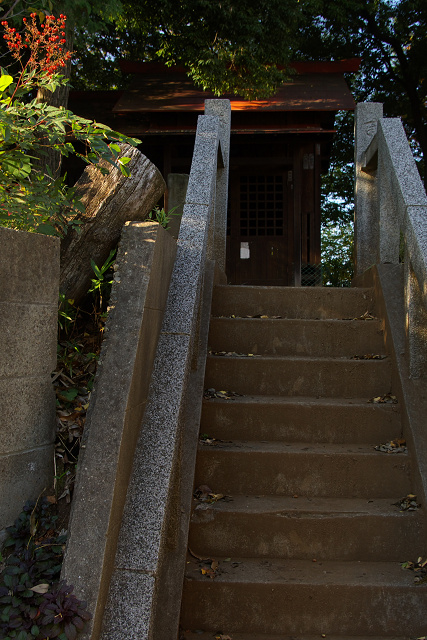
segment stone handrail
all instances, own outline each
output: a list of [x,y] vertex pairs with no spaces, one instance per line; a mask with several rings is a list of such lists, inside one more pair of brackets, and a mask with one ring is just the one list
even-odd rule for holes
[[360,275],[374,264],[404,262],[405,329],[410,372],[412,378],[422,377],[426,371],[427,351],[427,196],[401,122],[399,118],[383,118],[382,103],[360,103],[356,109],[355,144],[355,248],[356,276]]
[[[187,475],[194,466],[189,449],[197,449],[199,419],[196,407],[201,404],[214,263],[223,270],[225,266],[225,252],[230,115],[229,100],[207,100],[205,106],[205,116],[199,116],[190,175],[177,244],[177,252],[155,358],[148,400],[136,448],[118,542],[115,563],[101,633],[91,635],[106,640],[123,640],[128,637],[127,630],[132,626],[133,637],[175,639],[178,632],[179,613],[187,540],[188,525],[193,479]],[[193,430],[194,434],[190,439],[188,433]]]

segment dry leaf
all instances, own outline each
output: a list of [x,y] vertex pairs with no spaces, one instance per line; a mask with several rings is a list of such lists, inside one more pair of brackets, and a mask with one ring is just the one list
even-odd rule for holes
[[42,583],[28,589],[36,593],[43,594],[47,593],[49,589],[49,584],[43,583]]

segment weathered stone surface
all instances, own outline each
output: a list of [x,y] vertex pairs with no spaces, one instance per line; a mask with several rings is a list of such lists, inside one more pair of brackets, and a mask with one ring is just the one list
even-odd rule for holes
[[179,237],[177,255],[171,281],[171,287],[167,305],[167,310],[162,331],[170,333],[174,332],[192,335],[192,327],[197,311],[197,306],[200,294],[200,285],[206,253],[206,243],[209,209],[206,205],[185,204]]
[[216,183],[216,197],[215,218],[213,244],[213,254],[212,256],[208,246],[208,256],[215,259],[218,268],[225,272],[226,260],[226,240],[227,218],[228,188],[229,163],[230,141],[231,111],[231,106],[229,100],[222,100],[213,99],[205,101],[205,115],[216,115],[219,119],[219,125],[220,147],[223,167],[218,167]]
[[[124,503],[133,461],[135,447],[146,404],[152,367],[164,312],[169,282],[176,250],[176,243],[168,233],[155,222],[129,222],[125,227],[120,244],[111,299],[111,306],[91,403],[87,416],[83,456],[80,462],[70,532],[62,574],[63,578],[75,585],[76,593],[87,602],[94,615],[87,637],[98,637],[111,576]],[[88,522],[97,524],[88,529]]]
[[190,336],[166,335],[162,334],[159,341],[151,388],[157,392],[151,394],[135,454],[136,463],[132,473],[117,551],[116,566],[120,568],[150,571],[156,571],[161,547],[160,543],[167,504],[173,463],[175,458],[189,364]]
[[0,455],[32,449],[52,443],[55,438],[55,395],[49,377],[45,376],[34,377],[0,378],[1,416],[1,442]]
[[35,234],[0,228],[0,249],[2,257],[0,268],[0,396],[1,400],[0,423],[0,485],[2,489],[0,505],[0,529],[11,525],[28,499],[37,497],[43,490],[51,485],[53,478],[53,444],[55,436],[55,397],[49,376],[56,365],[57,316],[59,273],[59,239]]
[[11,525],[22,509],[27,500],[35,500],[43,490],[50,487],[53,477],[53,464],[54,448],[52,443],[47,446],[36,448],[30,451],[7,454],[0,454],[0,475],[2,490],[0,506],[0,527],[5,527]]
[[[123,637],[129,640],[144,640],[149,638],[150,618],[151,603],[155,586],[155,578],[147,574],[129,571],[123,571],[115,573],[111,586],[111,596],[114,606],[106,611],[105,621],[107,630],[102,636],[104,640],[118,640]],[[125,602],[122,597],[125,591],[128,596]]]
[[9,302],[0,302],[0,326],[2,330],[0,334],[0,378],[5,377],[48,375],[52,372],[56,365],[56,345],[53,340],[47,341],[45,337],[51,335],[57,323],[58,308],[56,300],[54,304],[24,304]]
[[0,227],[0,251],[1,257],[0,302],[32,303],[43,304],[50,303],[57,304],[58,296],[59,256],[60,242],[57,238]]
[[356,106],[355,147],[355,264],[356,275],[361,274],[372,265],[376,264],[379,238],[379,222],[376,211],[377,196],[375,178],[362,170],[365,151],[377,131],[377,120],[382,117],[383,111],[382,103],[361,103]]

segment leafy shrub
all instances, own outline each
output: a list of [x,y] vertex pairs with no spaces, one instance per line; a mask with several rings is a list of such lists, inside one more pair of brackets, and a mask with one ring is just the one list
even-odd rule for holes
[[[5,21],[1,23],[5,32],[3,37],[19,72],[16,78],[6,69],[0,68],[0,224],[7,227],[63,236],[69,227],[80,224],[78,217],[84,210],[76,196],[74,188],[66,188],[64,178],[54,176],[49,169],[45,172],[37,168],[36,157],[55,152],[63,156],[76,155],[92,165],[103,159],[120,168],[124,175],[129,175],[128,165],[130,158],[117,156],[121,150],[117,142],[124,142],[134,145],[140,142],[112,130],[107,126],[79,117],[63,107],[56,107],[40,101],[34,95],[40,88],[51,92],[68,82],[59,72],[72,55],[65,48],[65,28],[66,16],[62,14],[57,18],[48,15],[42,25],[38,26],[38,15],[32,12],[29,19],[23,18],[24,24],[22,35]],[[87,153],[79,154],[73,145],[75,141],[84,143]]]
[[86,610],[86,604],[77,599],[72,593],[73,587],[58,581],[61,569],[66,534],[55,532],[56,516],[51,513],[51,505],[44,499],[36,502],[28,502],[12,527],[7,528],[8,536],[2,549],[6,557],[3,570],[0,575],[0,637],[6,640],[43,640],[49,638],[59,638],[59,640],[74,640],[91,616]]

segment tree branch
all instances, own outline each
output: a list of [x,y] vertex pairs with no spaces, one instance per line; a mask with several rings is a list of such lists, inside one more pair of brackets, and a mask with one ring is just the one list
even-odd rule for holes
[[15,0],[12,6],[6,13],[3,17],[3,19],[7,19],[12,13],[15,7],[19,2],[21,0]]

